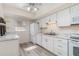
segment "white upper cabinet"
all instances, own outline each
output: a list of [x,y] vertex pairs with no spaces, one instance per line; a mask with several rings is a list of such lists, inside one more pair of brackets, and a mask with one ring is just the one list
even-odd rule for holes
[[3,15],[3,7],[1,3],[0,6],[0,17],[3,17],[4,13]]
[[40,26],[43,27],[47,27],[47,23],[50,21],[55,23],[56,21],[56,14],[52,14],[54,15],[51,15],[40,20]]
[[65,9],[57,13],[57,25],[60,26],[70,26],[71,24],[71,20],[70,9],[68,8],[66,9]]
[[51,22],[56,22],[56,14],[54,14],[50,16],[49,20],[53,21]]
[[46,17],[40,20],[40,27],[46,27],[47,25],[46,24],[48,21],[49,20],[48,17]]
[[76,17],[79,16],[79,4],[77,5],[76,5],[72,7],[71,8],[71,13],[72,17]]

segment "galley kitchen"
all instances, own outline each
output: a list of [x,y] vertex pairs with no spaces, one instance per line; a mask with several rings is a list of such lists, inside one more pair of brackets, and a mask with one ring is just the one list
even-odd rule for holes
[[79,56],[79,3],[0,3],[0,56]]

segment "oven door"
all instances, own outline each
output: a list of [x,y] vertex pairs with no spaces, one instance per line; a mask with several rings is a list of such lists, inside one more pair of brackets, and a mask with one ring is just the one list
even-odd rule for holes
[[69,40],[69,56],[79,56],[79,41],[75,40]]

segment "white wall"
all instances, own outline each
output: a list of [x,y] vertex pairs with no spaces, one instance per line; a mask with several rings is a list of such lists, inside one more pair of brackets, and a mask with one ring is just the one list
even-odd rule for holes
[[[17,33],[20,37],[19,42],[22,43],[29,42],[30,40],[29,36],[30,37],[29,27],[30,21],[25,21],[28,19],[22,19],[21,17],[19,18],[14,18],[7,16],[9,17],[5,17],[7,29],[7,32],[12,33]],[[18,17],[18,16],[17,15],[17,17]]]
[[[30,32],[29,32],[29,25],[30,25],[30,22],[29,21],[22,21],[19,23],[20,26],[17,26],[24,29],[24,31],[22,31],[20,30],[20,31],[17,31],[18,35],[20,36],[20,43],[26,43],[26,42],[30,42]],[[23,26],[23,22],[25,22]],[[20,26],[21,26],[21,27]]]
[[7,32],[15,32],[16,31],[17,23],[14,19],[7,17],[5,18],[6,22],[6,26]]

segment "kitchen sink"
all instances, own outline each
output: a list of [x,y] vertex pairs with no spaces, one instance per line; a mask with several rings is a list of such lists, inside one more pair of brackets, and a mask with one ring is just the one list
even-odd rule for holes
[[43,33],[46,35],[58,35],[55,33]]

